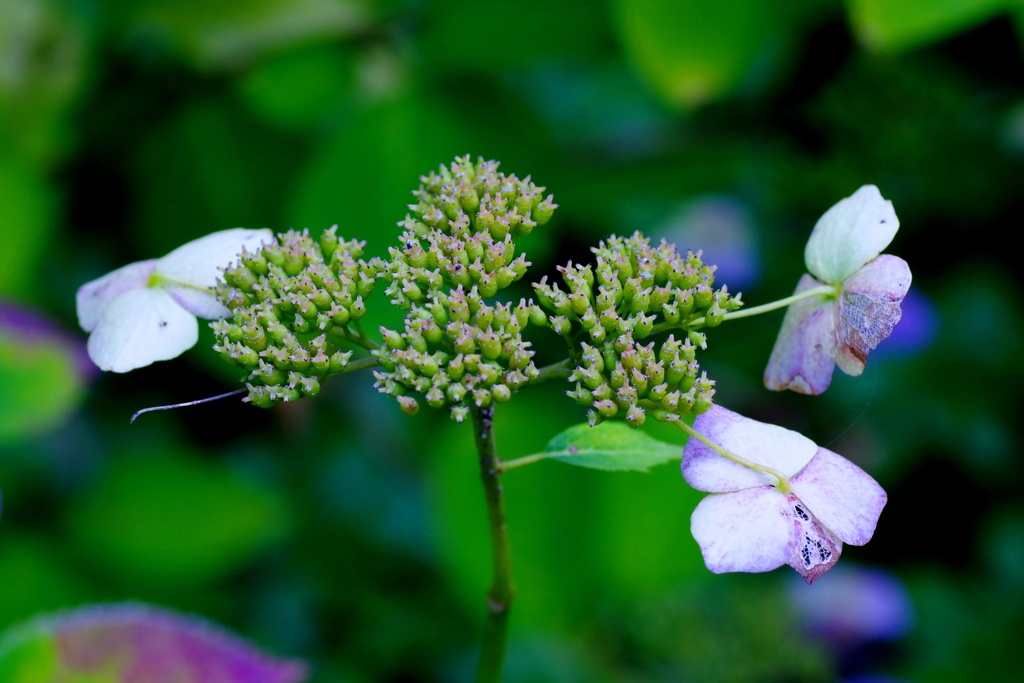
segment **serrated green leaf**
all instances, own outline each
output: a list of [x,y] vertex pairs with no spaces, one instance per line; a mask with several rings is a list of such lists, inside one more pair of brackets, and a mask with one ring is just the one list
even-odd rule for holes
[[576,425],[555,436],[549,443],[543,454],[537,454],[569,464],[597,469],[616,471],[648,471],[650,467],[681,458],[682,450],[679,446],[665,443],[652,438],[645,433],[619,422],[606,422],[592,428],[587,424]]

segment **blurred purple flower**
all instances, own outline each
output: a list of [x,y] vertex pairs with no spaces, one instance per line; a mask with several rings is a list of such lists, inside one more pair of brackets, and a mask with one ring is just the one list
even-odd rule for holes
[[793,581],[790,597],[798,614],[809,630],[845,649],[865,642],[886,642],[899,639],[907,633],[913,621],[913,611],[907,591],[894,575],[879,569],[844,566],[830,573],[809,589]]
[[755,284],[760,278],[761,268],[756,241],[754,218],[746,205],[738,199],[725,195],[707,195],[686,203],[671,216],[654,235],[685,249],[704,251],[704,261],[717,266],[715,277],[717,281],[728,285],[730,291],[738,292]]
[[[0,662],[13,656],[14,666],[27,665],[36,653],[55,652],[54,674],[75,680],[102,672],[104,681],[127,683],[297,683],[307,677],[304,663],[269,657],[241,639],[203,620],[139,604],[87,606],[74,611],[45,616],[10,632],[0,644]],[[51,642],[49,647],[35,645],[42,640]]]
[[939,316],[933,302],[917,289],[910,289],[901,303],[902,318],[884,344],[881,344],[874,352],[876,356],[896,356],[905,357],[914,355],[928,348],[939,335]]
[[65,330],[44,314],[0,300],[0,334],[7,335],[22,343],[31,344],[42,342],[53,344],[63,349],[74,359],[75,365],[82,379],[89,380],[100,374],[99,370],[88,356],[85,345],[79,338]]

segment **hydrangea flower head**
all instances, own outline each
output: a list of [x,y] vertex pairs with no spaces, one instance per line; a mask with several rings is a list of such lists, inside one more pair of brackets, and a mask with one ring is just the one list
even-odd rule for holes
[[273,238],[271,231],[238,228],[217,232],[185,244],[163,257],[129,264],[82,286],[77,293],[77,312],[80,325],[90,335],[87,346],[89,356],[102,370],[122,373],[175,357],[192,347],[198,339],[197,317],[215,319],[229,316],[231,312],[220,303],[214,290],[221,269],[229,264],[244,249],[257,249],[261,242]]
[[830,569],[840,557],[843,543],[862,545],[869,541],[887,497],[884,491],[868,474],[846,459],[791,430],[755,421],[716,405],[695,420],[694,429],[724,449],[750,462],[759,470],[728,459],[694,437],[688,440],[681,468],[686,481],[696,489],[711,493],[699,503],[691,518],[691,531],[711,572],[766,572],[789,563],[809,584]]
[[798,283],[795,295],[825,285],[834,288],[833,294],[825,293],[798,301],[789,307],[764,374],[765,385],[772,390],[790,389],[804,394],[820,394],[828,388],[835,365],[847,374],[857,376],[863,372],[868,353],[890,334],[901,316],[900,305],[910,286],[911,274],[907,263],[894,255],[879,255],[889,244],[900,226],[891,202],[883,199],[876,186],[866,185],[828,210],[817,222],[805,250],[805,263],[810,274],[805,274]]

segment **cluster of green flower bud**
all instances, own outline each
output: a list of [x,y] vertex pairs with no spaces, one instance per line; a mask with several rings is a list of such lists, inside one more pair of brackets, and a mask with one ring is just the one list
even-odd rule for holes
[[341,350],[340,342],[362,336],[354,328],[367,310],[363,299],[373,291],[379,266],[375,260],[368,263],[360,259],[364,243],[354,241],[346,242],[337,235],[336,226],[324,232],[318,244],[307,232],[289,231],[254,252],[243,251],[238,262],[224,270],[223,281],[218,288],[218,297],[233,313],[232,319],[216,321],[211,325],[218,339],[215,348],[229,363],[245,368],[249,373],[246,381],[249,393],[245,400],[262,407],[317,394],[324,376],[345,371],[353,352]]
[[698,378],[699,365],[695,359],[696,346],[687,337],[682,344],[671,334],[656,352],[654,342],[643,345],[633,341],[630,331],[618,336],[613,342],[602,345],[602,349],[582,343],[582,361],[568,378],[577,385],[568,395],[582,405],[590,407],[588,415],[591,426],[613,417],[620,417],[636,428],[644,424],[649,410],[660,420],[676,419],[692,411],[704,413],[713,405],[714,383],[703,371]]
[[[737,310],[742,304],[739,296],[730,296],[726,287],[713,289],[715,267],[702,263],[700,252],[683,255],[663,240],[656,248],[639,232],[628,238],[612,237],[592,250],[596,256],[596,267],[567,265],[559,268],[567,290],[544,279],[534,285],[541,305],[552,313],[548,317],[549,326],[572,343],[589,338],[590,344],[583,342],[581,358],[570,379],[577,387],[568,394],[580,403],[591,407],[590,418],[592,425],[610,417],[623,417],[634,426],[642,425],[651,410],[661,419],[694,411],[703,412],[711,407],[715,383],[702,374],[695,358],[696,348],[706,348],[706,337],[698,328],[720,325],[727,311]],[[654,342],[644,346],[637,342],[657,332],[675,329],[686,333],[683,344],[671,335],[656,352]]]
[[405,320],[404,334],[381,326],[384,347],[373,352],[383,368],[375,373],[377,390],[395,398],[406,413],[413,414],[419,409],[419,400],[410,394],[417,393],[433,408],[449,407],[452,419],[462,423],[473,405],[480,407],[508,401],[513,393],[538,377],[539,372],[533,361],[531,343],[523,340],[522,331],[531,322],[544,322],[545,315],[535,303],[522,299],[518,305],[498,303],[493,306],[486,303],[476,286],[466,292],[461,285],[447,294],[440,292],[438,297],[424,306],[414,305]]
[[401,246],[390,248],[390,260],[382,265],[380,274],[392,302],[408,311],[403,332],[381,328],[384,345],[373,353],[383,368],[375,373],[377,390],[395,398],[406,413],[417,412],[421,399],[433,408],[449,407],[452,418],[461,423],[473,405],[480,407],[509,400],[512,394],[538,376],[529,342],[523,340],[522,331],[529,323],[546,324],[546,316],[533,301],[489,305],[484,301],[524,276],[530,264],[524,254],[516,255],[515,240],[549,221],[556,207],[551,196],[543,197],[544,188],[498,171],[498,162],[479,160],[474,164],[467,155],[423,177],[410,212],[402,223]]
[[529,177],[524,180],[497,171],[498,163],[481,159],[474,164],[466,156],[421,178],[421,186],[413,193],[418,203],[409,206],[411,213],[398,225],[404,229],[400,247],[390,248],[391,260],[384,264],[381,275],[388,286],[387,293],[395,304],[409,311],[415,305],[431,301],[460,286],[468,290],[474,286],[483,297],[490,297],[524,275],[529,265],[523,254],[516,256],[514,240],[531,232],[533,228],[549,221],[556,207],[550,195],[543,199],[544,188],[533,184]]

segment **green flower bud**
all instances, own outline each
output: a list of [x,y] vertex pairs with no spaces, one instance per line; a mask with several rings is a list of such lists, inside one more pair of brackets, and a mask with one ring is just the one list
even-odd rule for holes
[[394,331],[388,329],[384,327],[380,327],[379,329],[384,341],[391,349],[402,350],[406,348],[406,342],[401,335]]
[[512,393],[508,386],[501,384],[495,384],[491,389],[491,395],[495,403],[505,403],[510,400]]
[[593,404],[594,400],[593,394],[587,389],[583,387],[577,382],[575,391],[567,391],[566,394],[571,398],[581,405],[585,406],[589,406]]
[[712,304],[705,314],[705,325],[710,328],[716,327],[724,321],[725,313],[726,313],[717,302]]
[[461,423],[465,420],[469,413],[469,408],[462,406],[455,406],[451,409],[450,414],[451,418],[458,423]]
[[483,357],[489,360],[497,359],[501,353],[501,344],[497,335],[491,331],[477,336],[477,342],[480,348],[480,352]]
[[338,351],[330,356],[330,373],[340,373],[346,368],[354,352],[351,351],[346,352]]
[[547,317],[539,306],[533,304],[530,309],[529,322],[538,327],[548,327],[548,322]]
[[602,400],[593,402],[593,407],[604,419],[615,417],[619,410],[618,406],[614,401],[608,400]]
[[454,381],[461,379],[465,372],[464,357],[462,354],[457,354],[448,364],[447,372],[450,378]]
[[696,305],[695,299],[691,292],[686,290],[676,292],[676,303],[680,316],[684,318],[690,315],[693,311]]
[[636,428],[641,427],[644,423],[646,418],[644,410],[635,405],[634,405],[629,408],[625,419],[632,427]]
[[667,383],[661,383],[651,387],[646,397],[653,402],[660,402],[668,393],[669,388]]
[[633,369],[630,374],[633,385],[636,390],[637,396],[642,397],[646,394],[649,384],[648,379],[639,369]]
[[241,261],[250,271],[256,275],[262,276],[267,274],[269,269],[267,261],[263,254],[262,249],[255,252],[248,252],[243,245],[240,257]]
[[693,296],[696,308],[702,309],[706,309],[712,304],[714,296],[713,290],[707,285],[702,283],[695,288]]
[[551,316],[550,321],[552,328],[556,334],[563,336],[568,336],[571,332],[571,324],[568,318],[564,316]]
[[558,205],[553,203],[553,196],[548,194],[548,197],[538,204],[533,207],[529,217],[540,226],[545,225],[549,221]]
[[642,339],[648,337],[653,330],[654,322],[655,318],[654,314],[649,316],[643,313],[638,313],[633,319],[633,336],[637,339]]
[[592,389],[592,395],[595,400],[610,400],[615,395],[614,391],[609,384],[603,383]]
[[398,396],[396,399],[403,413],[411,416],[417,413],[419,409],[419,405],[415,398],[404,396]]
[[322,252],[326,258],[334,254],[339,244],[339,239],[337,235],[337,225],[333,225],[332,227],[324,231],[321,236],[320,241]]
[[696,331],[690,331],[688,334],[689,341],[696,346],[701,348],[702,350],[706,350],[707,347],[706,342],[706,335],[700,332]]
[[353,320],[359,320],[366,314],[366,307],[364,302],[362,296],[357,296],[350,308],[350,315]]

